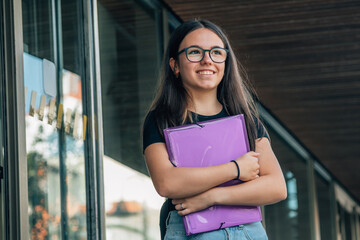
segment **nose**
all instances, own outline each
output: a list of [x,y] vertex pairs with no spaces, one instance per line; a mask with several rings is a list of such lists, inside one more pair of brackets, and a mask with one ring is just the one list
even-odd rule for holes
[[210,57],[210,51],[205,51],[204,54],[204,56],[201,62],[205,64],[206,63],[212,63],[212,59]]

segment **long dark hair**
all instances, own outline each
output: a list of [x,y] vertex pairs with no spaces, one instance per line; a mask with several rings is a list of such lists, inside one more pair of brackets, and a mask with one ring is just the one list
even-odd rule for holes
[[167,47],[163,60],[160,78],[159,88],[156,96],[150,107],[149,111],[153,110],[155,115],[157,126],[161,134],[163,134],[162,130],[168,127],[177,126],[186,123],[193,122],[192,114],[187,109],[187,103],[191,98],[180,80],[175,75],[169,65],[169,60],[172,58],[177,61],[177,54],[180,45],[186,35],[195,30],[201,28],[206,28],[216,33],[221,40],[223,41],[225,48],[229,50],[228,57],[225,64],[224,76],[217,89],[217,96],[219,101],[223,106],[229,115],[244,114],[246,122],[251,150],[254,150],[257,131],[257,127],[255,122],[259,123],[260,121],[253,98],[255,93],[252,88],[248,83],[247,76],[243,67],[237,59],[233,51],[228,39],[222,30],[218,26],[211,22],[206,20],[193,20],[181,24],[172,34]]

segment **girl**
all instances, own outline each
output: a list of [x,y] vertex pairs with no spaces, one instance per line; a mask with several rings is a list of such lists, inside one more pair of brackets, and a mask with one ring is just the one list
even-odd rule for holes
[[[160,86],[156,97],[144,122],[143,135],[143,146],[146,163],[154,185],[159,195],[168,198],[162,209],[160,225],[163,231],[166,220],[166,232],[165,239],[250,239],[268,239],[260,221],[253,223],[192,235],[186,236],[181,216],[207,208],[213,205],[261,205],[274,203],[286,198],[287,193],[285,183],[281,169],[271,147],[268,134],[259,119],[252,96],[245,84],[243,77],[243,73],[227,38],[220,28],[211,22],[202,20],[195,20],[184,23],[175,30],[170,39],[164,59]],[[162,131],[164,128],[219,118],[243,113],[246,121],[251,151],[237,158],[236,162],[240,169],[239,179],[245,182],[238,185],[223,187],[215,187],[237,177],[237,166],[232,162],[212,167],[191,168],[181,167],[174,167],[169,160]]]

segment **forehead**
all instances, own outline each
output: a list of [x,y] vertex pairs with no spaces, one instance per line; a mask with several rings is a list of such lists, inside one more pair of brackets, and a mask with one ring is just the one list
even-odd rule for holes
[[216,33],[206,28],[201,28],[193,31],[186,35],[186,36],[181,43],[179,47],[179,50],[193,45],[201,47],[205,49],[208,49],[216,46],[219,47],[224,47],[224,43]]

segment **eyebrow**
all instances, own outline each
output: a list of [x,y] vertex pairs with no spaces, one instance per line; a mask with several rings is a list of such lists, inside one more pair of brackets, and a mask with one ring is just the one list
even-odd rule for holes
[[[217,45],[213,46],[211,46],[210,49],[215,48],[223,48],[225,47],[221,47]],[[203,50],[203,48],[197,45],[192,45],[190,46],[185,48],[195,47],[202,48]]]

